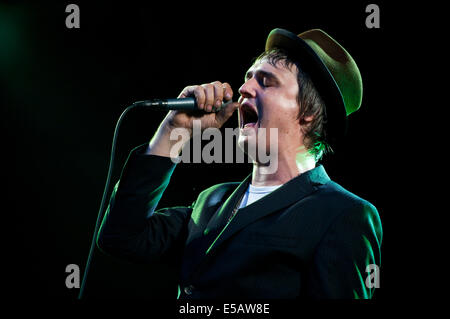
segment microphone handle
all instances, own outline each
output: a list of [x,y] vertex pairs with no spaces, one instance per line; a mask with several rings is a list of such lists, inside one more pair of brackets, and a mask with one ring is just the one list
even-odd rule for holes
[[198,110],[196,99],[192,97],[186,97],[188,98],[172,99],[166,99],[167,103],[167,109],[172,110],[182,110],[191,111]]
[[185,97],[187,98],[171,99],[157,99],[141,101],[133,103],[143,107],[150,107],[165,110],[178,110],[193,111],[198,110],[198,107],[195,98],[191,97]]

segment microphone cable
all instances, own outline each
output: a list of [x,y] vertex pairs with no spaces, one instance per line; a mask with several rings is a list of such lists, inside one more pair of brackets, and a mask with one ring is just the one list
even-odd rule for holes
[[107,177],[100,206],[95,226],[93,237],[91,243],[87,260],[79,293],[78,298],[80,300],[82,299],[86,284],[87,277],[90,267],[92,261],[92,257],[94,252],[97,235],[101,222],[103,218],[103,212],[104,210],[113,171],[117,140],[119,129],[124,119],[126,114],[131,110],[137,107],[143,106],[137,102],[129,106],[123,111],[118,120],[115,127],[112,143],[108,170]]

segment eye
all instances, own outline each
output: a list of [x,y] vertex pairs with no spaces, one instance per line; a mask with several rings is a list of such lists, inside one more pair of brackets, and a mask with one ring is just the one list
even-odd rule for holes
[[272,79],[266,76],[264,76],[261,82],[262,84],[262,86],[267,87],[273,86],[273,84],[274,84]]
[[260,86],[264,88],[264,87],[268,87],[270,83],[269,84],[269,79],[265,76],[261,74],[256,74],[255,77],[256,81],[258,82]]

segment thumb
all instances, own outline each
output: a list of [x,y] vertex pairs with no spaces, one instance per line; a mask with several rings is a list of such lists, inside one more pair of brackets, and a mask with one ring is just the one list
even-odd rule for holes
[[234,102],[230,101],[229,103],[228,101],[220,111],[216,113],[216,120],[220,125],[220,126],[224,124],[232,115],[237,108],[238,108],[240,104],[238,102]]

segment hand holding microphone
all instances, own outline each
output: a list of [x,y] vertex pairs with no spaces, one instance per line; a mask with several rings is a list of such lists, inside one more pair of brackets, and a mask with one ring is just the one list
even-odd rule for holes
[[197,103],[198,109],[203,110],[206,112],[214,112],[220,109],[223,101],[231,101],[233,95],[233,91],[228,83],[222,83],[217,81],[206,84],[189,86],[183,89],[178,98],[185,98],[194,95],[196,99]]
[[194,98],[196,103],[196,110],[202,111],[204,112],[192,112],[188,110],[192,108],[174,110],[170,111],[164,120],[173,128],[180,128],[192,129],[194,119],[201,120],[201,128],[204,129],[210,127],[220,128],[231,116],[238,106],[237,102],[232,103],[233,92],[229,84],[217,81],[206,84],[189,86],[185,87],[179,95],[177,99]]
[[[233,113],[239,106],[239,102],[232,102],[233,92],[229,84],[216,81],[207,84],[188,86],[183,89],[177,99],[157,101],[157,107],[159,106],[170,110],[160,125],[157,131],[149,144],[148,154],[151,154],[170,157],[170,151],[176,142],[170,140],[170,133],[173,129],[182,128],[187,130],[192,137],[193,123],[194,120],[201,120],[201,130],[208,128],[219,128],[230,118]],[[151,103],[151,101],[136,102],[144,104]]]

